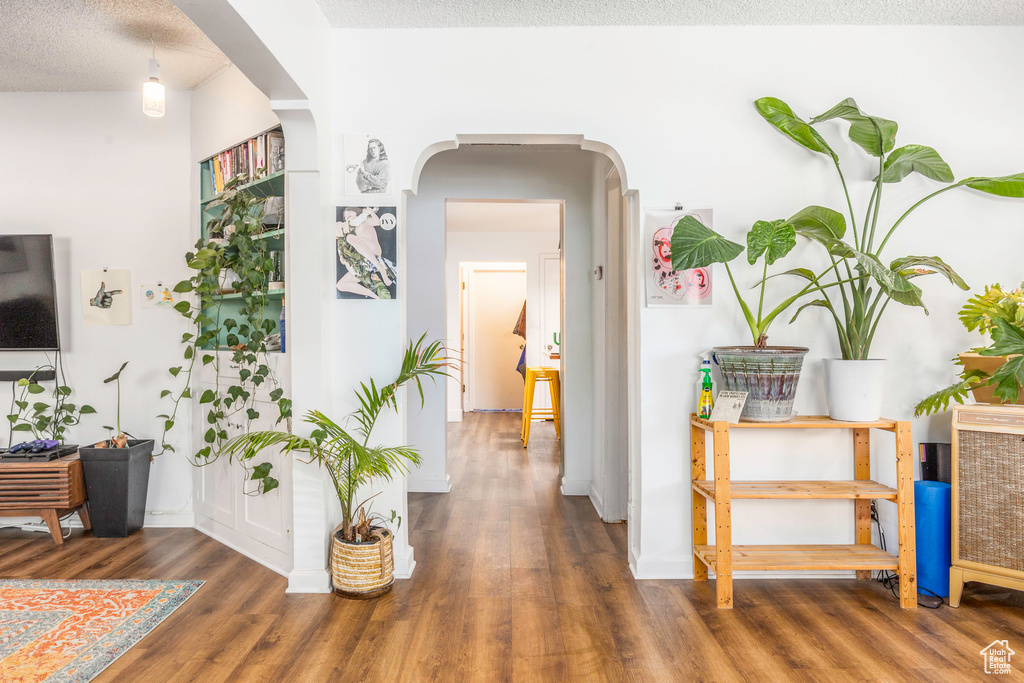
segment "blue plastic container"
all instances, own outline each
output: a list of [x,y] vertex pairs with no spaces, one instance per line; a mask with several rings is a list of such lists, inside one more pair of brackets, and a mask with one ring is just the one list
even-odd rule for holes
[[920,593],[933,594],[944,598],[949,596],[949,575],[951,564],[951,488],[950,484],[932,481],[916,481],[915,486],[915,513],[917,560],[917,579]]

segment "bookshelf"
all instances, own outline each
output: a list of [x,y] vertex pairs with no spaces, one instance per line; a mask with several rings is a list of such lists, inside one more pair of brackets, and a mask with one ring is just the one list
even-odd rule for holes
[[[275,126],[243,140],[200,162],[200,234],[203,239],[208,239],[210,222],[220,213],[220,208],[211,204],[221,196],[225,183],[241,174],[253,179],[237,186],[267,200],[263,232],[253,238],[264,244],[268,253],[279,252],[282,262],[286,261],[286,247],[284,213],[285,180],[284,165],[285,144],[281,126]],[[241,294],[227,292],[216,297],[219,311],[207,311],[211,318],[225,319],[235,317],[242,304]],[[269,289],[269,281],[265,290],[266,300],[265,317],[276,322],[280,316],[286,289]],[[208,349],[225,350],[225,340],[221,338]]]

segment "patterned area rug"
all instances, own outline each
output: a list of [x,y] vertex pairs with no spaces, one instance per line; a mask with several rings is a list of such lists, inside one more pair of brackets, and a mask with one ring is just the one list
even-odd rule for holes
[[168,581],[116,580],[112,581],[0,580],[0,683],[83,683],[90,680],[127,651],[179,607],[203,585],[204,581]]

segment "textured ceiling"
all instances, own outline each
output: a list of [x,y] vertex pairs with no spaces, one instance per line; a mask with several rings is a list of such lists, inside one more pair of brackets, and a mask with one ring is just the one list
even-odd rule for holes
[[563,26],[725,25],[885,25],[900,24],[969,25],[1024,25],[1024,2],[1018,0],[618,0],[317,0],[332,25],[336,27],[380,28]]
[[148,61],[155,41],[161,80],[169,89],[192,89],[226,66],[229,61],[204,34],[169,0],[0,0],[0,91],[94,91],[139,89],[148,76]]
[[520,202],[447,200],[446,205],[446,230],[456,232],[558,232],[560,228],[561,204],[556,202]]

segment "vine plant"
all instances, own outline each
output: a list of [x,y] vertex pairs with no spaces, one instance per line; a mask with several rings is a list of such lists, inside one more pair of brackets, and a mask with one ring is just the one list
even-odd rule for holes
[[53,402],[52,407],[43,395],[46,389],[36,381],[35,374],[51,371],[57,372],[53,364],[37,367],[29,378],[17,380],[16,391],[20,390],[14,401],[17,412],[7,415],[11,432],[31,432],[36,439],[51,439],[63,442],[66,430],[78,424],[82,415],[96,413],[95,409],[88,404],[76,405],[69,401],[73,390],[62,381],[57,381],[51,395]]
[[[183,363],[168,369],[172,377],[185,379],[178,390],[162,389],[160,398],[171,397],[171,412],[159,416],[164,422],[161,444],[162,452],[175,450],[167,441],[167,435],[174,425],[183,400],[193,398],[193,381],[198,362],[215,367],[216,387],[202,391],[198,398],[199,404],[205,407],[206,428],[203,445],[191,457],[192,465],[203,466],[216,460],[229,437],[228,428],[232,420],[240,420],[245,432],[249,432],[252,421],[260,417],[256,401],[257,389],[266,389],[278,412],[275,424],[285,423],[290,428],[291,405],[270,368],[267,345],[268,338],[277,328],[277,322],[266,318],[268,299],[267,277],[274,267],[265,243],[259,236],[263,229],[263,199],[242,187],[244,175],[227,182],[224,192],[207,207],[216,214],[207,226],[207,234],[221,236],[209,239],[201,237],[185,258],[192,275],[175,285],[174,292],[193,296],[193,301],[181,300],[173,308],[190,322],[192,330],[182,335]],[[250,479],[257,482],[256,493],[265,493],[277,487],[279,482],[269,475],[271,463],[263,463],[251,468],[243,462]],[[219,371],[223,356],[213,349],[233,351],[229,361],[238,367],[237,378],[229,380]],[[237,317],[222,317],[223,295],[228,293],[241,299]]]

